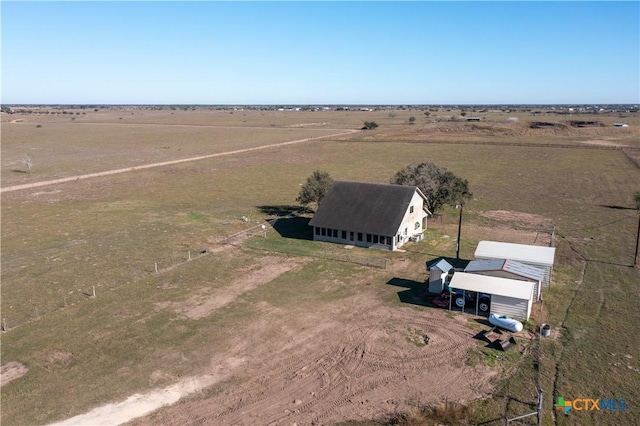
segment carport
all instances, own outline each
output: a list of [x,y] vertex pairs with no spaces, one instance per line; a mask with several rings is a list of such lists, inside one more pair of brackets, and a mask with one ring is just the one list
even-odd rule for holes
[[[451,288],[466,291],[472,291],[478,293],[491,294],[491,300],[490,313],[498,315],[507,315],[512,318],[520,320],[528,320],[531,310],[534,291],[534,283],[525,281],[459,272],[455,272],[449,284]],[[476,297],[476,315],[478,315],[478,307],[479,297]]]

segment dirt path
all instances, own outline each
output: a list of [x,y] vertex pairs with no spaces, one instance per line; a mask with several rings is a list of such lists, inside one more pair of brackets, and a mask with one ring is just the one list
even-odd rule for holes
[[211,158],[231,155],[261,150],[306,142],[316,140],[340,136],[360,131],[358,130],[345,130],[343,132],[291,141],[265,145],[261,146],[199,156],[163,162],[130,167],[69,177],[6,187],[0,189],[0,193],[20,190],[63,183],[85,179],[105,176],[129,172],[195,161]]
[[84,414],[50,425],[51,426],[83,426],[87,425],[96,426],[119,425],[127,422],[134,418],[148,414],[163,406],[173,404],[183,397],[199,391],[229,377],[231,370],[226,366],[219,366],[219,371],[215,373],[194,377],[185,378],[174,384],[165,388],[152,390],[143,394],[136,394],[121,402],[109,404],[96,408]]

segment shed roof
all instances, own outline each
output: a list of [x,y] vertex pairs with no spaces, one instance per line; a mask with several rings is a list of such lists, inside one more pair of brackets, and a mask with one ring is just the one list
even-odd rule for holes
[[463,271],[465,272],[503,271],[538,281],[544,280],[544,270],[510,259],[471,260]]
[[434,268],[436,268],[444,272],[448,272],[449,270],[453,269],[453,266],[448,262],[444,259],[441,259],[436,262],[429,264],[429,262],[427,262],[427,269],[430,270]]
[[510,259],[523,262],[527,262],[538,263],[548,265],[554,265],[555,247],[549,247],[518,244],[490,241],[480,241],[476,249],[475,254],[475,258],[487,258]]
[[312,226],[346,230],[388,236],[392,236],[396,234],[401,224],[410,202],[416,192],[426,201],[426,197],[417,187],[411,186],[340,181],[336,181],[330,188],[310,222]]
[[461,272],[454,273],[449,285],[451,288],[484,293],[527,300],[532,299],[533,295],[534,283],[525,281],[495,277],[491,276],[474,274]]

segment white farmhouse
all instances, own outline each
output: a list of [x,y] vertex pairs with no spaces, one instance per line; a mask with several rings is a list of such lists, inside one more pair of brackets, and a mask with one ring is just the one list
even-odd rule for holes
[[310,223],[313,228],[313,240],[365,247],[373,247],[395,250],[411,239],[418,240],[422,238],[427,226],[427,218],[430,213],[426,206],[426,197],[417,187],[411,186],[340,181],[335,181],[323,199]]

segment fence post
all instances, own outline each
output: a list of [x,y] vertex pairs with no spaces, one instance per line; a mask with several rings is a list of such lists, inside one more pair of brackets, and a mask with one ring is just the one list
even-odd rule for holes
[[95,298],[96,296],[95,286],[92,286],[92,297]]
[[7,331],[6,322],[6,318],[2,318],[2,331]]
[[158,266],[157,262],[154,263],[155,267],[155,273],[158,273]]

